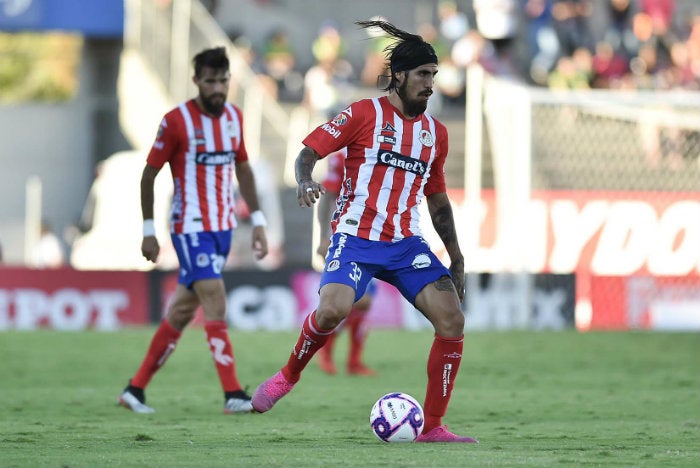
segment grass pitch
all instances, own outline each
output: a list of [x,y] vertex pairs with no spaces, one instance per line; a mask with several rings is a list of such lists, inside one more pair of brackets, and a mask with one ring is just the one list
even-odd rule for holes
[[[267,414],[222,415],[223,398],[201,328],[187,330],[169,362],[156,376],[147,391],[148,403],[158,411],[152,415],[137,415],[116,406],[117,396],[140,362],[154,329],[150,328],[107,333],[0,332],[0,468],[193,467],[474,467],[547,466],[700,467],[700,335],[687,333],[623,333],[529,332],[471,333],[466,336],[463,362],[445,422],[457,433],[477,436],[481,444],[384,444],[370,432],[368,417],[373,402],[389,391],[402,391],[424,400],[426,356],[432,340],[431,332],[371,330],[367,346],[367,362],[381,374],[376,377],[325,376],[312,361],[296,389]],[[253,388],[284,364],[298,333],[244,333],[232,332],[240,380]],[[344,333],[337,342],[337,361],[341,370],[347,339]]]

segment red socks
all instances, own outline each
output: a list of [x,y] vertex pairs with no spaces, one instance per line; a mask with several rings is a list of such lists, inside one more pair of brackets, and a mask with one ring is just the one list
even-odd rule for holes
[[301,373],[313,356],[326,342],[334,330],[323,330],[319,328],[315,318],[315,311],[308,315],[304,321],[300,335],[287,364],[280,370],[287,381],[293,384],[297,382],[301,377]]
[[235,363],[232,345],[230,341],[226,321],[206,321],[204,325],[206,336],[222,387],[225,393],[242,389],[236,375]]
[[463,348],[463,335],[456,338],[446,338],[435,335],[434,341],[429,354],[427,368],[428,380],[424,405],[425,424],[422,433],[426,433],[442,424],[442,418],[445,414],[449,402],[461,361]]
[[[240,390],[241,387],[236,375],[233,354],[233,349],[229,338],[226,321],[207,321],[204,326],[207,340],[211,351],[224,392]],[[139,369],[129,383],[135,387],[145,389],[153,376],[163,365],[174,350],[181,335],[167,320],[163,320],[153,337],[149,348]]]
[[364,324],[367,313],[364,311],[359,311],[353,308],[345,321],[345,325],[348,329],[350,342],[348,364],[350,366],[358,366],[362,364],[362,353],[366,336]]
[[162,320],[159,327],[153,337],[148,350],[140,367],[130,382],[132,386],[143,389],[147,386],[152,377],[165,362],[170,355],[174,350],[182,333],[172,327],[167,320]]

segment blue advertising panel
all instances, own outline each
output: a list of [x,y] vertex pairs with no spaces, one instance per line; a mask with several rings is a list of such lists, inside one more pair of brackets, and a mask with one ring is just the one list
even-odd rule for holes
[[63,31],[78,32],[89,37],[121,37],[123,33],[124,13],[124,0],[0,0],[0,31],[14,32],[27,31]]

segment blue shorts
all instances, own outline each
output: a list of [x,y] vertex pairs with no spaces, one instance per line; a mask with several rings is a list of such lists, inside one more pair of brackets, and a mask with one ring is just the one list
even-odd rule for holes
[[377,282],[373,277],[368,284],[365,291],[365,295],[367,295],[371,298],[374,298],[377,292],[378,286],[377,287]]
[[320,288],[329,283],[338,283],[347,285],[355,290],[355,301],[363,296],[371,279],[375,277],[395,286],[412,305],[418,293],[427,285],[444,276],[451,277],[451,273],[434,255],[425,241],[420,237],[414,236],[395,242],[372,241],[343,233],[336,233],[332,237],[320,283]]
[[180,267],[178,282],[189,289],[197,280],[221,278],[223,269],[230,250],[233,230],[213,232],[197,232],[182,234],[171,234],[172,242],[178,258]]

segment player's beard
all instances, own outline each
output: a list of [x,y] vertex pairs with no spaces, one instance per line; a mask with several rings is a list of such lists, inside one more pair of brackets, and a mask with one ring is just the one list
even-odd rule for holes
[[226,97],[221,94],[215,94],[207,97],[200,95],[202,105],[207,113],[211,115],[218,116],[223,113],[224,107],[226,101]]
[[405,83],[397,88],[397,93],[401,100],[403,104],[404,109],[404,113],[408,116],[414,117],[424,113],[427,108],[427,100],[417,99],[411,99],[407,97],[406,92],[407,84]]

